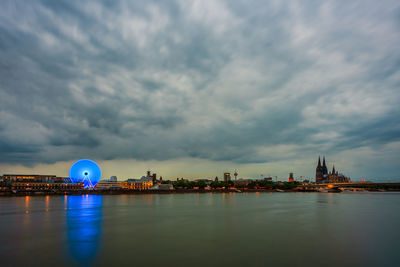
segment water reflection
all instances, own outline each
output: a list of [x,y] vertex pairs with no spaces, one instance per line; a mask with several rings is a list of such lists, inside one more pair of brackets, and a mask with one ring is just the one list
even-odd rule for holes
[[65,196],[67,224],[67,236],[69,252],[74,260],[80,264],[87,265],[93,262],[98,252],[99,248],[101,233],[102,207],[102,196],[92,195],[85,195],[83,196]]

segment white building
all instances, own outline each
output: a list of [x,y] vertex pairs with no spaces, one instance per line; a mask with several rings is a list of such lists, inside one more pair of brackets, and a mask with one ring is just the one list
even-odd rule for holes
[[112,181],[111,179],[109,180],[100,180],[97,184],[95,188],[97,190],[104,190],[121,189],[122,187],[122,182]]
[[174,188],[172,184],[157,184],[155,185],[149,189],[152,190],[166,190],[166,191],[170,190],[174,190]]

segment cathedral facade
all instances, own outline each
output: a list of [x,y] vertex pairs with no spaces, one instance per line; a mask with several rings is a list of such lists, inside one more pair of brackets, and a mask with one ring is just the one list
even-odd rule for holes
[[316,183],[345,183],[350,182],[350,178],[347,177],[335,170],[335,166],[333,166],[332,171],[328,172],[328,169],[326,165],[325,157],[323,157],[323,162],[321,165],[321,161],[319,156],[318,163],[316,170],[316,175],[315,179]]

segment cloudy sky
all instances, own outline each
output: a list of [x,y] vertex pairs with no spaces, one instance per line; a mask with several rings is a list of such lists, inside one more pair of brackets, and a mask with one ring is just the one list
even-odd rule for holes
[[298,176],[313,176],[318,155],[326,155],[329,167],[335,164],[337,169],[355,179],[394,180],[400,178],[400,6],[399,0],[321,1],[198,0],[194,1],[34,1],[2,0],[0,4],[0,173],[48,173],[66,176],[71,162],[81,158],[89,158],[101,163],[104,179],[113,174],[121,178],[140,176],[149,168],[167,178],[186,177],[192,178],[221,176],[223,171],[239,170],[240,177],[258,177],[262,174],[287,178],[291,170]]

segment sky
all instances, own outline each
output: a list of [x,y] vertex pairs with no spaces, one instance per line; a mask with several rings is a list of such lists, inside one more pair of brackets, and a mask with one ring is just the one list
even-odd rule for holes
[[400,180],[400,2],[396,0],[327,1],[191,0],[173,1],[36,1],[2,0],[0,4],[0,173],[51,174],[66,176],[72,163],[80,158],[89,158],[99,163],[105,179],[114,174],[120,179],[140,177],[149,169],[168,179],[183,177],[192,179],[222,177],[223,172],[238,169],[239,177],[277,176],[286,179],[292,171],[295,176],[314,177],[318,156],[326,155],[329,170],[335,164],[336,169],[355,180],[364,179],[382,181]]

